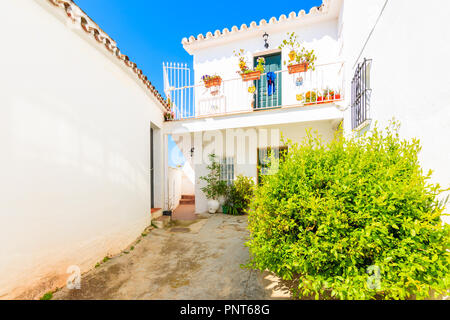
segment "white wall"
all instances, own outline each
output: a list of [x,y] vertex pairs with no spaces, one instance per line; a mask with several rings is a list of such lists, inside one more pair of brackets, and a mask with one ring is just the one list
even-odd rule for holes
[[183,173],[181,169],[182,168],[179,168],[169,167],[168,174],[168,200],[169,198],[168,208],[171,210],[175,209],[179,204],[181,198],[182,192],[182,179]]
[[186,161],[182,169],[182,174],[181,191],[182,195],[194,195],[195,193],[195,186],[194,188],[195,180],[195,174],[194,170],[193,170],[190,162]]
[[[78,265],[83,272],[91,268],[106,255],[118,253],[133,241],[150,222],[150,187],[149,183],[150,143],[150,126],[155,127],[155,170],[162,173],[162,161],[159,157],[163,149],[161,139],[162,113],[155,100],[128,68],[83,31],[68,27],[64,12],[45,1],[14,0],[0,2],[0,37],[2,44],[0,52],[0,145],[2,152],[0,159],[0,298],[36,298],[46,291],[65,284],[67,277],[66,270],[71,265]],[[156,204],[162,207],[162,187],[156,190]],[[155,186],[163,184],[160,174]]]
[[[308,129],[311,129],[321,135],[324,141],[331,141],[334,136],[336,128],[336,122],[331,120],[303,123],[283,124],[271,126],[264,126],[253,128],[244,128],[242,132],[237,131],[233,131],[240,138],[245,137],[241,145],[235,137],[234,142],[234,152],[235,176],[240,174],[253,178],[256,183],[257,176],[257,147],[264,148],[273,145],[278,145],[278,140],[273,142],[272,135],[273,131],[276,137],[283,136],[285,140],[289,139],[294,143],[300,143],[306,135]],[[199,178],[208,174],[207,166],[206,162],[195,164],[195,175],[196,181],[195,186],[196,204],[195,202],[196,213],[203,213],[207,211],[207,199],[201,188],[207,184]],[[202,152],[205,159],[209,153],[214,153],[218,156],[225,154],[227,139],[227,135],[226,130],[219,130],[215,132],[209,132],[206,134],[216,137],[223,137],[223,148],[222,153],[215,149],[216,143],[214,138],[210,140],[209,137],[205,138],[202,146],[203,150],[198,150],[197,147],[195,152]],[[260,134],[260,130],[265,130],[267,137],[266,139],[260,139],[265,136]],[[252,140],[251,137],[256,137],[256,140]]]
[[[450,11],[450,2],[446,0],[433,0],[424,2],[416,0],[389,0],[383,13],[364,50],[363,46],[386,0],[345,0],[341,20],[344,55],[352,68],[361,52],[361,57],[358,61],[365,58],[373,59],[371,78],[372,91],[370,112],[373,120],[371,126],[373,127],[376,120],[383,129],[393,117],[401,123],[401,135],[409,139],[415,137],[420,139],[423,148],[420,154],[420,160],[425,172],[430,169],[434,170],[433,181],[438,182],[444,187],[450,187],[450,108],[450,82],[448,78],[450,73],[450,21],[447,16]],[[345,125],[347,131],[351,130],[350,110],[347,110]],[[347,67],[347,85],[349,86],[354,69]]]

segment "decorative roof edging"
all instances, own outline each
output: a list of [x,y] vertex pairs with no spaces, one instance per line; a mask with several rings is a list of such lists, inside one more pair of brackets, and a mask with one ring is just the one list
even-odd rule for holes
[[188,38],[183,38],[181,42],[184,46],[188,46],[193,44],[199,42],[221,38],[225,36],[259,28],[263,27],[267,25],[273,25],[284,22],[299,20],[305,17],[310,16],[318,15],[324,13],[326,13],[329,7],[329,0],[323,0],[323,3],[318,7],[312,7],[308,14],[303,10],[299,11],[297,16],[295,12],[291,12],[287,18],[285,14],[281,15],[278,20],[274,17],[270,18],[268,23],[265,19],[260,20],[259,25],[254,21],[251,22],[249,26],[243,23],[239,29],[236,25],[231,28],[231,32],[228,28],[224,28],[221,33],[221,30],[217,30],[213,33],[208,31],[205,36],[203,34],[199,34],[197,37],[191,36]]
[[162,105],[167,111],[169,107],[166,100],[161,95],[155,87],[143,73],[141,69],[138,68],[136,63],[130,61],[129,57],[121,53],[114,40],[113,40],[97,26],[90,25],[90,21],[95,24],[86,14],[83,14],[82,10],[71,0],[47,0],[52,4],[57,7],[64,9],[67,16],[71,19],[73,23],[79,23],[82,29],[87,33],[93,36],[96,41],[104,45],[107,50],[114,55],[133,71],[152,94]]

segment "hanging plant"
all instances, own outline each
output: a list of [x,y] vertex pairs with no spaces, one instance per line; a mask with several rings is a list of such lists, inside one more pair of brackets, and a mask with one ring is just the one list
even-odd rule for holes
[[234,51],[234,55],[239,58],[239,71],[236,72],[241,75],[243,81],[248,81],[259,80],[261,75],[264,71],[265,65],[265,60],[262,56],[257,59],[257,66],[253,69],[249,68],[248,66],[248,62],[244,54],[244,50],[240,49],[239,51]]
[[202,76],[202,81],[203,81],[206,88],[209,88],[215,86],[220,86],[222,81],[222,79],[219,75],[215,75],[211,76],[209,75],[206,75]]
[[313,104],[317,102],[317,93],[314,91],[307,91],[305,95],[305,101],[306,105],[308,105]]
[[303,77],[298,77],[296,80],[296,86],[299,87],[303,85]]
[[326,88],[323,93],[324,99],[324,101],[327,101],[334,100],[335,96],[334,90],[327,88]]
[[288,64],[288,70],[289,74],[293,74],[302,72],[306,72],[308,70],[315,70],[315,62],[317,58],[314,53],[314,50],[308,50],[300,44],[297,40],[297,36],[294,32],[286,34],[290,37],[284,40],[279,47],[280,50],[286,47],[290,48],[288,55],[289,60],[284,62],[285,65]]
[[173,110],[172,111],[173,103],[169,97],[167,101],[168,105],[168,108],[165,110],[164,115],[164,120],[166,121],[170,121],[175,119],[175,114]]

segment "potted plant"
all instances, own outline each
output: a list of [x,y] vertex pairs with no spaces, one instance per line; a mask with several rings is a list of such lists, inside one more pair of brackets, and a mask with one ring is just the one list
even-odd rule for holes
[[208,209],[209,213],[214,213],[218,210],[220,205],[219,201],[219,197],[226,194],[225,193],[227,186],[225,181],[221,180],[221,165],[217,160],[215,154],[209,154],[210,163],[207,167],[209,173],[205,176],[200,177],[199,179],[204,181],[208,184],[200,190],[205,193],[208,199]]
[[324,97],[320,95],[318,96],[317,97],[317,104],[323,104],[324,102]]
[[203,78],[202,79],[206,88],[209,88],[215,86],[220,86],[222,81],[222,78],[218,75],[209,76],[211,75],[205,75],[201,77]]
[[308,105],[315,103],[316,103],[317,99],[317,95],[315,91],[309,91],[305,93],[305,104]]
[[264,72],[265,60],[262,56],[257,59],[257,66],[253,69],[248,68],[248,63],[246,58],[244,55],[244,50],[240,49],[238,52],[234,51],[235,56],[239,58],[239,71],[236,72],[241,75],[243,81],[247,82],[248,81],[259,80],[261,76],[262,73]]
[[[308,50],[300,44],[297,40],[297,36],[294,31],[293,33],[287,33],[289,39],[285,39],[279,47],[280,50],[287,46],[290,50],[288,54],[289,59],[287,62],[288,66],[288,73],[293,74],[302,72],[306,72],[308,70],[315,70],[314,64],[317,59],[314,53],[314,50]],[[286,65],[286,61],[284,61],[285,66]]]
[[175,115],[172,109],[173,104],[169,97],[168,102],[168,109],[165,110],[164,115],[164,119],[165,121],[169,121],[174,120],[175,116]]
[[331,101],[335,99],[335,95],[334,90],[332,90],[328,88],[326,88],[323,93],[324,99],[324,101]]
[[334,100],[341,100],[341,96],[340,92],[336,92],[338,93],[335,93],[334,98]]

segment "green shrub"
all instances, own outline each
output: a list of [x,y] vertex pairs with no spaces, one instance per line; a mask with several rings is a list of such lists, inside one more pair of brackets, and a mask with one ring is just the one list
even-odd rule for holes
[[297,297],[313,296],[317,298],[360,299],[384,298],[388,299],[427,298],[431,290],[440,295],[449,289],[449,226],[440,222],[445,203],[437,201],[437,197],[442,191],[439,186],[429,183],[431,172],[423,174],[418,161],[419,144],[418,140],[406,141],[399,139],[397,128],[389,129],[384,133],[376,129],[370,134],[361,137],[345,138],[339,135],[327,145],[316,135],[309,132],[301,146],[288,141],[289,151],[284,160],[280,163],[278,171],[263,177],[264,182],[257,190],[251,205],[249,220],[250,240],[248,244],[252,258],[247,266],[261,270],[270,270],[285,279],[298,281],[298,289],[294,292]]
[[235,180],[233,184],[228,186],[226,194],[226,198],[225,205],[228,208],[227,213],[233,215],[241,215],[245,214],[249,207],[251,201],[254,195],[255,184],[252,178],[241,175],[238,175]]
[[53,292],[50,291],[46,293],[41,297],[40,296],[40,300],[51,300],[53,297]]

